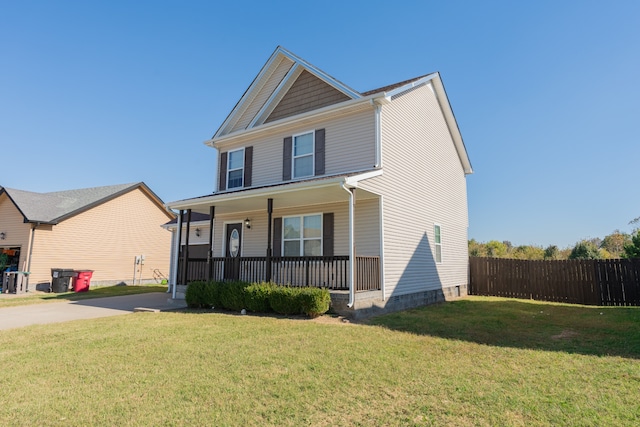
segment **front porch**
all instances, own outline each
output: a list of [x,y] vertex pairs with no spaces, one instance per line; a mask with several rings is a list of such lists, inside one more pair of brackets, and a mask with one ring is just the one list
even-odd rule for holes
[[[349,290],[350,267],[349,256],[307,256],[303,257],[214,257],[210,259],[204,258],[186,258],[186,273],[184,269],[185,259],[181,258],[178,262],[178,277],[183,278],[182,284],[187,284],[193,281],[204,280],[204,281],[239,280],[250,282],[270,281],[281,285],[296,286],[318,287],[338,291],[345,291]],[[356,256],[354,266],[354,292],[381,290],[379,256]]]

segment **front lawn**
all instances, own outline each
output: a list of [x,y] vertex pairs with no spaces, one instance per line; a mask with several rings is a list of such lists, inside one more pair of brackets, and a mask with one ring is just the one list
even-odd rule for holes
[[249,425],[322,426],[423,425],[487,426],[502,425],[638,425],[640,421],[638,394],[640,387],[640,308],[592,308],[476,297],[375,319],[368,324],[347,324],[325,318],[310,320],[238,315],[211,311],[179,313],[142,313],[54,325],[40,325],[0,332],[0,356],[4,362],[0,383],[4,398],[0,407],[0,425],[134,425]]

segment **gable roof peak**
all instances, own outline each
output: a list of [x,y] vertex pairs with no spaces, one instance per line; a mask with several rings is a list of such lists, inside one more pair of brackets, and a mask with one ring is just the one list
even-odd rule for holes
[[308,72],[325,85],[330,90],[340,94],[341,99],[358,99],[362,97],[360,93],[281,46],[277,46],[274,51],[220,127],[213,136],[212,140],[233,133],[247,130],[265,123],[271,113],[304,71]]

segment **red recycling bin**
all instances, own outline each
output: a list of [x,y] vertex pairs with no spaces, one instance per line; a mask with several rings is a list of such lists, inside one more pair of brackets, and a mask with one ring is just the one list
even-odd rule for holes
[[91,278],[92,276],[93,270],[76,270],[74,275],[72,284],[74,292],[86,292],[89,290]]

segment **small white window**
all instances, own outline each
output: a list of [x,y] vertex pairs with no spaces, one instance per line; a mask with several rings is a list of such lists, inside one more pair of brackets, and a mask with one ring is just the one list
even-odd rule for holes
[[301,135],[293,136],[293,154],[292,159],[293,165],[293,178],[300,178],[314,175],[314,147],[315,143],[314,138],[314,132],[310,132]]
[[244,148],[238,150],[232,151],[228,153],[227,178],[227,189],[237,188],[243,186],[244,168]]
[[435,259],[436,263],[441,263],[442,261],[442,247],[441,226],[439,225],[434,225],[435,245]]
[[322,256],[322,214],[316,214],[314,215],[287,217],[283,218],[283,256]]

